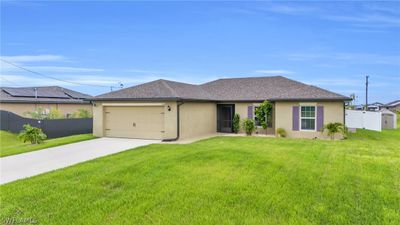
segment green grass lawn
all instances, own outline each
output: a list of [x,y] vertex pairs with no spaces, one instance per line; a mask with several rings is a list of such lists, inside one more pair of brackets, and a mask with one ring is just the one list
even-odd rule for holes
[[75,166],[1,186],[0,220],[4,221],[8,218],[31,220],[40,224],[191,224],[362,224],[400,224],[400,130],[382,132],[362,131],[351,135],[348,140],[340,141],[285,139],[254,137],[218,137],[186,145],[156,144],[98,159]]
[[92,139],[95,137],[91,134],[85,134],[68,136],[68,137],[57,138],[45,140],[45,142],[41,144],[35,144],[33,145],[29,143],[24,143],[18,139],[16,134],[14,134],[4,131],[0,131],[0,157],[3,157],[23,153],[42,149],[71,143],[76,142]]

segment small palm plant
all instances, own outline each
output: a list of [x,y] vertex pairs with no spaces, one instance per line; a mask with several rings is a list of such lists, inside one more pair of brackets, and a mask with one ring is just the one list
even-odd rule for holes
[[339,133],[343,134],[344,138],[346,135],[346,129],[344,125],[341,123],[335,122],[333,123],[329,123],[324,126],[323,131],[325,131],[326,130],[328,135],[333,141],[335,134]]
[[24,143],[28,141],[32,143],[30,144],[39,144],[43,142],[47,137],[40,128],[34,127],[28,124],[26,124],[22,127],[25,128],[19,133],[18,138],[24,142]]

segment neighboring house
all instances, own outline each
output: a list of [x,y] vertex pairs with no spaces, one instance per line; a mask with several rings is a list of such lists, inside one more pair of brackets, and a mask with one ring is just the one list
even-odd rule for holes
[[379,102],[375,102],[371,104],[368,104],[368,111],[377,111],[381,110],[384,105],[384,104]]
[[79,109],[86,109],[92,112],[92,107],[90,102],[85,99],[92,97],[92,96],[68,89],[56,86],[45,86],[41,87],[0,87],[0,109],[2,110],[9,111],[21,116],[28,117],[30,116],[26,112],[32,112],[40,107],[44,109],[45,113],[49,112],[51,108],[57,108],[64,116],[68,117]]
[[394,112],[400,112],[400,100],[398,100],[391,102],[386,104],[385,106],[384,104],[384,108],[388,109]]
[[[368,104],[368,111],[378,111],[382,109],[384,105],[385,104],[383,104],[379,102],[373,102],[375,103]],[[357,105],[356,107],[355,105],[355,110],[363,110],[365,109],[365,105]]]
[[195,85],[165,80],[158,80],[97,96],[93,98],[94,135],[99,136],[137,138],[171,140],[176,140],[180,138],[188,138],[220,132],[232,133],[232,119],[234,114],[238,113],[242,119],[247,118],[255,119],[254,110],[263,100],[269,100],[273,105],[272,122],[267,130],[267,134],[275,134],[276,128],[285,128],[289,137],[312,138],[321,137],[321,132],[323,125],[332,122],[344,123],[344,102],[352,99],[314,86],[308,85],[279,76],[273,77],[263,77],[220,79],[200,85]]

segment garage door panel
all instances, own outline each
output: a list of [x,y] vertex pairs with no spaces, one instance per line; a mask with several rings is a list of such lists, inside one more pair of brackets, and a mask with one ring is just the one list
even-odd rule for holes
[[143,138],[146,139],[162,139],[164,134],[164,107],[142,106],[144,107],[135,106],[133,107],[105,107],[105,135],[111,137]]

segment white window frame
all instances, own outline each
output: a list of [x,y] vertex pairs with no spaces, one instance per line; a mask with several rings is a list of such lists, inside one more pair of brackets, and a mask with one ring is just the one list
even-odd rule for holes
[[[304,131],[315,132],[317,128],[317,106],[315,105],[309,104],[311,105],[304,105],[302,104],[298,107],[300,107],[299,114],[299,129],[300,131]],[[314,117],[302,117],[301,113],[302,111],[302,107],[314,107]],[[314,119],[314,129],[302,129],[302,119]]]

